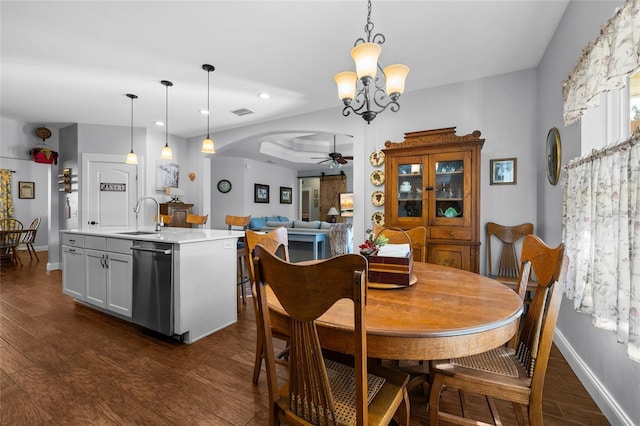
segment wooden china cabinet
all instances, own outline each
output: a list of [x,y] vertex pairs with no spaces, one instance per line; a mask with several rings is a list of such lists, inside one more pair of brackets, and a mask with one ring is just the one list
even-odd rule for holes
[[479,273],[480,224],[480,192],[481,150],[485,139],[480,139],[481,132],[476,130],[471,134],[457,137],[454,127],[407,133],[403,142],[385,142],[385,173],[386,177],[385,192],[385,227],[408,229],[418,226],[427,227],[426,256],[427,262],[453,267]]
[[173,216],[172,221],[166,226],[171,227],[177,227],[190,228],[191,224],[187,223],[186,218],[188,214],[192,214],[192,208],[195,204],[190,204],[179,202],[170,202],[166,203],[160,203],[160,213],[163,214]]

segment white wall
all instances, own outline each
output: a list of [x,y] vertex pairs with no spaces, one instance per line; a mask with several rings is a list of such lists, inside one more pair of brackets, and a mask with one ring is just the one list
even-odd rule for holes
[[[623,1],[605,2],[572,2],[569,5],[557,31],[547,49],[538,71],[539,99],[538,109],[537,148],[536,152],[538,192],[537,197],[538,227],[542,237],[550,244],[557,244],[561,241],[562,219],[562,182],[566,174],[562,171],[561,182],[555,187],[548,183],[545,170],[544,143],[548,130],[554,126],[559,129],[562,143],[562,163],[566,164],[571,159],[580,155],[581,130],[579,122],[567,127],[563,125],[561,84],[575,66],[583,48],[598,36],[600,26],[613,16],[615,8],[622,5]],[[563,299],[557,328],[556,341],[565,356],[612,424],[640,425],[640,405],[637,400],[640,393],[640,363],[633,362],[626,355],[626,346],[617,343],[614,334],[596,328],[592,325],[590,316],[575,312],[571,300]]]
[[[239,216],[285,216],[291,219],[295,218],[297,214],[298,193],[297,188],[297,171],[241,158],[226,158],[214,156],[212,160],[211,185],[211,208],[212,228],[226,229],[224,221],[227,214]],[[254,187],[255,183],[269,186],[269,203],[254,203]],[[292,204],[280,204],[280,187],[290,187],[294,190]],[[222,179],[228,179],[232,185],[231,191],[225,194],[221,193],[217,190],[217,182]]]

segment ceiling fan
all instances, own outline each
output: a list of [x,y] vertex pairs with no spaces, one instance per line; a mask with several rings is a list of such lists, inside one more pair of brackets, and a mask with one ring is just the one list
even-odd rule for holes
[[[340,153],[336,151],[336,137],[334,134],[333,141],[333,152],[330,152],[328,155],[329,158],[325,158],[324,160],[318,162],[317,164],[321,164],[326,162],[331,161],[331,167],[337,164],[340,166],[346,164],[347,164],[347,160],[353,160],[353,156],[344,156]],[[317,159],[320,157],[313,157]]]

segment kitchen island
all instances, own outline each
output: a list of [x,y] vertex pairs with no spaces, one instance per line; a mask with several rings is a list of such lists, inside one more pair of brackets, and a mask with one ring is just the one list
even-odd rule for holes
[[[236,276],[236,241],[245,235],[240,231],[182,228],[164,228],[158,232],[150,229],[62,230],[63,293],[88,306],[181,340],[187,343],[192,343],[237,321],[236,298]],[[150,254],[155,258],[166,254],[166,268],[157,263],[152,264],[141,261],[138,255]],[[157,328],[139,320],[141,315],[167,324],[167,328]],[[148,250],[154,245],[164,250]]]

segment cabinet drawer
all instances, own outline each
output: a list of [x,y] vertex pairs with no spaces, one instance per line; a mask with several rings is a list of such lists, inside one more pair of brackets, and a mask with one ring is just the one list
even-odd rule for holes
[[127,239],[112,238],[108,238],[106,243],[107,251],[112,252],[131,255],[131,247],[133,243],[133,240]]
[[63,233],[62,238],[62,244],[68,246],[76,247],[80,247],[80,248],[84,247],[84,240],[85,236],[84,235],[80,235],[67,233]]
[[442,228],[430,228],[430,238],[433,239],[459,240],[471,240],[471,228],[457,228],[453,227],[449,228]]
[[85,236],[85,248],[105,251],[106,249],[106,238],[104,237],[89,236]]

